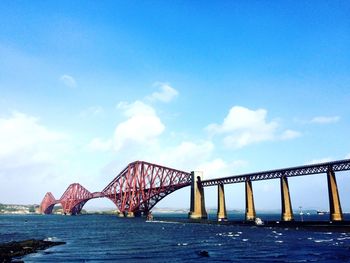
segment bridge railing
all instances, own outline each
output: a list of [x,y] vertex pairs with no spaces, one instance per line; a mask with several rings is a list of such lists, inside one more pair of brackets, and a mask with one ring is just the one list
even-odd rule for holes
[[271,170],[260,172],[246,174],[227,177],[205,180],[201,181],[203,186],[212,186],[222,184],[226,184],[239,183],[249,181],[253,181],[273,179],[277,179],[283,177],[290,177],[317,174],[325,173],[330,170],[335,171],[333,172],[350,170],[350,159],[336,161],[320,163],[321,164],[313,164],[294,167],[282,169]]

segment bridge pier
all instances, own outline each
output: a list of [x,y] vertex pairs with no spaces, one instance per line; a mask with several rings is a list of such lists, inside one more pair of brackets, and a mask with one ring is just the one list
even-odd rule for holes
[[217,220],[220,221],[226,221],[227,219],[227,215],[225,201],[224,188],[224,184],[220,183],[219,185],[218,183],[218,205]]
[[330,220],[333,221],[341,221],[343,220],[343,216],[342,211],[340,200],[337,186],[335,174],[332,168],[329,168],[327,172],[328,192],[329,196],[330,216]]
[[286,176],[282,176],[280,179],[281,193],[281,199],[282,209],[281,220],[284,221],[293,221],[294,219],[291,202],[289,189],[288,180]]
[[117,216],[122,218],[126,216],[125,215],[123,212],[119,212],[118,211]]
[[134,218],[135,216],[134,212],[127,212],[126,215],[127,218]]
[[252,187],[252,183],[250,180],[246,180],[248,181],[245,181],[245,185],[246,203],[246,215],[245,217],[246,221],[254,221],[256,217],[256,215],[254,203],[253,191]]
[[201,179],[203,175],[203,172],[193,171],[195,172],[191,172],[191,190],[190,211],[188,217],[191,219],[207,219],[207,213],[205,209],[204,189],[201,182]]
[[141,211],[137,210],[135,211],[130,211],[123,213],[125,214],[124,216],[128,218],[141,217],[142,214]]

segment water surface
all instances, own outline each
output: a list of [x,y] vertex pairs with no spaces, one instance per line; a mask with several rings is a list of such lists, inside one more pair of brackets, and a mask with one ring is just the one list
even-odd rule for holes
[[[45,216],[37,215],[24,216],[6,215],[0,215],[0,242],[6,242],[33,238],[40,239],[48,238],[67,242],[67,244],[29,255],[22,259],[26,262],[157,262],[297,262],[350,262],[350,232],[318,231],[298,229],[260,227],[252,226],[214,225],[168,222],[169,215],[160,214],[155,216],[158,222],[145,222],[145,218],[121,218],[111,215],[66,216],[52,215]],[[204,250],[209,252],[209,257],[202,257],[199,252]],[[178,216],[184,218],[185,214]]]

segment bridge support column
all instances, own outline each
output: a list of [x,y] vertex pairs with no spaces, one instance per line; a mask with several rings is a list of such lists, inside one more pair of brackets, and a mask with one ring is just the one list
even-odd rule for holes
[[245,218],[247,221],[251,221],[255,220],[256,216],[255,208],[254,203],[253,191],[252,186],[252,182],[248,180],[245,183],[246,202],[246,214]]
[[281,192],[281,197],[282,211],[281,220],[284,221],[292,221],[294,220],[291,202],[289,188],[288,181],[286,176],[284,176],[280,178]]
[[125,216],[124,212],[119,211],[118,213],[117,211],[117,216],[120,217],[125,217]]
[[204,173],[200,172],[195,171],[197,172],[191,172],[191,182],[192,180],[191,189],[191,200],[189,216],[190,219],[207,219],[207,213],[205,209],[204,189],[201,182],[201,179]]
[[328,192],[329,196],[330,216],[330,220],[333,221],[342,221],[343,219],[342,209],[341,207],[336,180],[335,173],[330,167],[327,172]]
[[135,217],[135,216],[134,212],[127,212],[126,217],[131,218]]
[[218,184],[218,205],[217,220],[220,221],[226,221],[227,219],[227,215],[225,201],[224,188],[224,184]]

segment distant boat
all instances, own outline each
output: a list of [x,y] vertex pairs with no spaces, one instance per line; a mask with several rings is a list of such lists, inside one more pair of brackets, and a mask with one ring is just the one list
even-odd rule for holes
[[150,212],[147,214],[146,221],[153,221],[154,219],[154,218],[151,212]]
[[317,214],[320,215],[329,214],[329,212],[327,211],[317,210]]
[[262,219],[257,217],[255,220],[255,224],[258,226],[264,225],[264,223]]
[[299,206],[299,215],[303,216],[301,215],[303,215],[302,206]]

